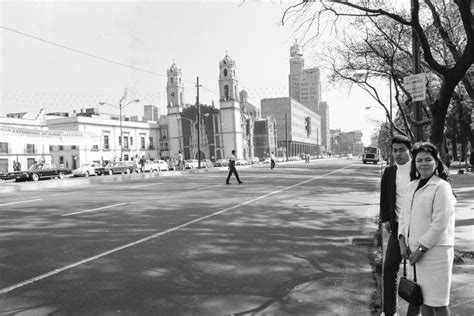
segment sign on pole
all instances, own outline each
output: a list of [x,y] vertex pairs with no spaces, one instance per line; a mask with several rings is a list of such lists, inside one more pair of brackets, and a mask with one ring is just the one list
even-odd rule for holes
[[411,96],[414,102],[419,101],[424,101],[426,98],[426,85],[427,81],[426,77],[426,73],[418,73],[420,74],[410,75],[403,78],[403,83],[404,87],[408,92]]

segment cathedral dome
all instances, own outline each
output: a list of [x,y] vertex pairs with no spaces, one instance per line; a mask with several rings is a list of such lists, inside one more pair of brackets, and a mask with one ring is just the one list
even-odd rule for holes
[[222,65],[234,65],[235,63],[235,61],[231,58],[229,57],[227,53],[226,54],[226,55],[222,61],[219,63]]
[[173,63],[170,68],[169,70],[172,72],[177,72],[178,69],[175,63],[173,61]]

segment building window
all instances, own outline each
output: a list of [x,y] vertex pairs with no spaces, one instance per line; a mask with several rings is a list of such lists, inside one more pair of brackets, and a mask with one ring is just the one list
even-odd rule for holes
[[229,100],[229,87],[230,86],[226,85],[224,87],[224,99],[225,101]]
[[31,154],[32,154],[36,152],[35,149],[35,145],[33,144],[27,144],[26,147],[26,153]]
[[133,146],[133,137],[130,137],[130,146],[134,147]]
[[77,148],[77,146],[73,145],[75,146],[71,146],[72,151],[73,150],[76,150]]
[[225,68],[223,72],[224,76],[227,76],[228,74],[227,68],[226,70]]
[[140,137],[141,141],[141,147],[140,147],[143,151],[146,147],[145,146],[145,137],[143,136]]
[[98,145],[93,145],[92,147],[92,151],[98,151],[99,149]]
[[153,141],[153,137],[149,137],[149,149],[154,149]]
[[109,135],[104,135],[104,149],[109,150]]
[[64,158],[65,157],[61,156],[59,158],[59,164],[62,165],[64,164]]
[[54,151],[54,146],[50,145],[49,146],[49,151],[51,151],[49,152]]
[[63,150],[63,146],[58,146],[58,150],[62,151]]
[[123,144],[124,149],[129,149],[129,138],[128,136],[124,136],[123,138],[124,146]]
[[8,153],[8,143],[6,142],[0,142],[0,153]]
[[122,146],[122,140],[121,136],[118,136],[118,140],[119,146]]
[[0,172],[8,172],[8,159],[0,159]]

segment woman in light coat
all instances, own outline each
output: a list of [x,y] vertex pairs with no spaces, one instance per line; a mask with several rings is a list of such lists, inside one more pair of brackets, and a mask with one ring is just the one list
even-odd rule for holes
[[[399,238],[401,254],[404,259],[408,259],[413,266],[416,262],[417,282],[421,287],[424,300],[421,310],[423,315],[450,315],[449,306],[450,292],[454,254],[455,206],[456,200],[448,180],[446,169],[441,160],[437,149],[433,144],[426,142],[414,144],[411,175],[415,179],[408,186],[399,221]],[[414,269],[408,269],[411,273]]]

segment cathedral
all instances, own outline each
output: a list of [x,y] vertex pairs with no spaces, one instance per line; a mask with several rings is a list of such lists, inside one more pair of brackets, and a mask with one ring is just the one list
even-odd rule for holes
[[162,153],[166,152],[170,155],[167,157],[162,154],[163,158],[175,158],[178,152],[182,152],[185,159],[208,159],[215,160],[228,158],[231,154],[232,150],[236,150],[237,159],[249,159],[255,157],[263,158],[269,156],[271,152],[276,152],[276,134],[275,121],[272,115],[262,119],[261,112],[255,106],[248,102],[248,95],[245,90],[239,91],[235,61],[227,55],[219,62],[219,109],[212,105],[197,104],[190,105],[184,103],[184,88],[181,69],[173,63],[167,72],[167,112],[166,123],[163,127],[167,131],[161,133],[167,135],[166,144],[162,144]]

